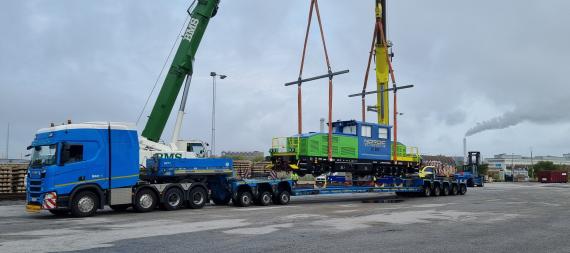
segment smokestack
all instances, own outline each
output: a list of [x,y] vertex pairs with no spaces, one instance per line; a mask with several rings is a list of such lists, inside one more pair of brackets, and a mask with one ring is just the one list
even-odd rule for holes
[[324,133],[325,125],[325,120],[326,119],[322,118],[320,120],[320,133]]
[[466,165],[467,165],[467,140],[465,136],[463,139],[463,157],[464,159],[463,164]]

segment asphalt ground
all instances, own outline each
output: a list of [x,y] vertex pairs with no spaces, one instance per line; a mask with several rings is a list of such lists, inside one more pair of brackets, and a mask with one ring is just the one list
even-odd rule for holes
[[241,208],[230,206],[208,206],[199,210],[186,209],[172,212],[162,211],[141,214],[128,211],[119,213],[108,210],[100,211],[96,217],[79,219],[54,217],[48,213],[26,214],[23,201],[0,201],[0,252],[99,252],[570,252],[570,185],[560,184],[530,184],[494,183],[482,188],[470,188],[466,196],[431,197],[427,198],[403,198],[402,202],[392,203],[393,194],[349,194],[332,196],[293,197],[290,206],[278,206]]

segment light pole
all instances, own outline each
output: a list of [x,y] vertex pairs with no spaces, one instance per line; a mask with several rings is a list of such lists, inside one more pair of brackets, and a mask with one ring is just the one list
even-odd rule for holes
[[512,174],[511,172],[512,176],[512,181],[514,184],[514,153],[512,153],[511,158],[511,168]]
[[211,72],[210,75],[212,77],[213,83],[212,109],[212,121],[211,146],[211,156],[215,156],[215,118],[216,98],[216,78],[223,79],[227,78],[227,75],[222,75],[218,74],[215,72]]

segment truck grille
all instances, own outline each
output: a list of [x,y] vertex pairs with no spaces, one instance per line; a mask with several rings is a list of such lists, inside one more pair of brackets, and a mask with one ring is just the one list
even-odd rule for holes
[[[41,188],[42,180],[40,179],[28,179],[28,181],[29,185],[27,189],[28,193],[28,198],[39,198],[41,195],[42,186]],[[27,200],[30,201],[30,199]]]

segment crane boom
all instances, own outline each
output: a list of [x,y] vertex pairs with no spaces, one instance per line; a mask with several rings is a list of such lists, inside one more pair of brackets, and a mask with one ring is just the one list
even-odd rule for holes
[[184,82],[185,78],[190,78],[193,73],[193,62],[198,48],[210,19],[216,15],[220,0],[197,0],[197,4],[190,14],[190,20],[181,41],[166,77],[144,129],[142,133],[142,136],[153,142],[158,142],[162,134],[177,97]]
[[[380,32],[377,33],[375,53],[376,57],[376,66],[377,88],[378,91],[384,91],[388,90],[389,76],[389,68],[387,56],[387,47],[383,46],[384,40]],[[389,125],[389,101],[388,92],[379,92],[377,95],[377,106],[376,110],[378,115],[378,123],[380,124]],[[380,22],[385,29],[386,26],[386,0],[376,0],[376,23]]]

